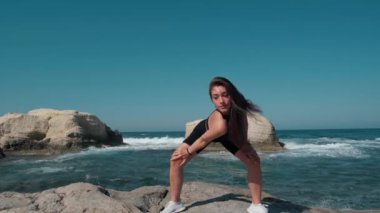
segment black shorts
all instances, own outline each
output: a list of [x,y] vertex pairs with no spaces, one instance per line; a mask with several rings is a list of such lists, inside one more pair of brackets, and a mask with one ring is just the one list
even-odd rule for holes
[[[194,142],[204,134],[208,129],[208,119],[206,119],[199,122],[191,133],[183,142],[191,146]],[[240,149],[229,139],[228,134],[226,134],[212,141],[215,142],[219,142],[230,152],[234,155]],[[202,149],[197,151],[197,153],[200,153],[204,148]]]

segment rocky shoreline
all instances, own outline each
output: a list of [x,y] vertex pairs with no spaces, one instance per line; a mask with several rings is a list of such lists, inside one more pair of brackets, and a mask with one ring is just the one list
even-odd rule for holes
[[[149,186],[141,187],[131,191],[119,191],[102,187],[88,183],[74,183],[69,185],[51,189],[36,193],[28,193],[6,192],[0,193],[0,213],[11,212],[17,213],[32,212],[60,212],[64,213],[73,212],[105,212],[140,213],[144,212],[157,213],[162,209],[169,198],[168,188],[164,186]],[[187,213],[198,213],[200,212],[219,213],[245,212],[250,203],[250,195],[248,189],[237,188],[224,185],[200,182],[189,182],[184,184],[182,195],[182,200],[185,204]],[[263,203],[267,205],[270,213],[278,213],[282,212],[297,213],[351,213],[355,212],[366,213],[370,213],[380,212],[380,210],[363,210],[359,211],[353,210],[342,211],[329,209],[315,208],[300,205],[274,197],[264,192],[262,197]]]
[[77,151],[89,146],[112,146],[123,145],[123,141],[121,133],[116,130],[113,130],[103,122],[96,116],[89,113],[72,110],[38,109],[34,109],[25,114],[19,113],[8,113],[0,117],[0,158],[4,156],[4,152],[11,152],[47,154],[57,154],[73,151]]
[[[73,110],[67,110],[59,111],[51,109],[39,109],[31,111],[27,114],[19,114],[11,113],[0,117],[0,159],[7,155],[12,158],[18,155],[57,155],[62,153],[79,151],[88,146],[116,146],[125,145],[119,132],[111,130],[108,126],[93,115]],[[144,212],[158,213],[169,199],[168,187],[164,186],[149,186],[141,187],[131,191],[119,191],[98,186],[88,183],[74,183],[69,185],[34,193],[0,192],[0,213],[5,212],[125,212],[139,213]],[[218,213],[245,212],[250,203],[250,195],[248,189],[237,188],[225,185],[200,182],[191,182],[183,184],[182,199],[187,208],[184,212],[193,213],[203,212],[212,213]],[[258,114],[248,117],[249,126],[248,133],[249,142],[259,151],[283,151],[283,145],[279,142],[274,126],[264,117]],[[309,212],[314,213],[323,213],[380,212],[380,210],[350,210],[344,211],[329,209],[315,208],[299,205],[273,196],[264,192],[262,197],[263,201],[268,207],[270,213],[288,212],[293,213]],[[186,123],[186,134],[187,136],[199,121]],[[216,145],[210,146],[205,151],[217,151],[225,148]]]

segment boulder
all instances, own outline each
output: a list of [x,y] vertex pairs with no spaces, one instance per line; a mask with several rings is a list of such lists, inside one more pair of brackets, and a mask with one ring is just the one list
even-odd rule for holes
[[[256,150],[260,151],[271,152],[276,151],[280,151],[284,149],[282,143],[280,143],[278,138],[274,127],[270,121],[262,115],[258,113],[254,113],[251,115],[247,114],[248,127],[247,136],[250,143]],[[185,137],[187,137],[201,120],[197,120],[186,123]],[[212,143],[204,150],[209,151],[221,151],[225,148],[219,143]]]
[[[157,213],[161,210],[169,199],[168,189],[163,186],[146,186],[130,191],[119,191],[108,189],[88,183],[74,183],[69,185],[51,189],[36,193],[28,193],[6,192],[0,193],[0,212],[12,212],[16,213],[33,212],[37,213],[42,212],[70,213],[73,212],[91,212],[106,213],[110,212],[133,213],[140,213],[144,212]],[[181,197],[182,201],[186,208],[184,212],[191,213],[197,213],[202,212],[217,213],[246,212],[246,208],[250,205],[251,201],[249,190],[245,188],[240,188],[217,184],[198,182],[189,182],[184,184]],[[314,213],[336,213],[371,212],[375,213],[380,211],[358,211],[354,210],[340,211],[330,209],[314,208],[296,204],[291,202],[274,197],[264,192],[262,196],[263,203],[267,205],[270,212]]]
[[75,183],[66,186],[48,190],[38,193],[26,193],[6,192],[0,194],[0,211],[4,210],[10,212],[60,212],[64,213],[79,212],[119,212],[123,213],[132,212],[140,213],[141,211],[136,207],[126,202],[121,202],[118,200],[111,198],[107,190],[103,188],[87,183]]
[[87,113],[70,110],[38,109],[31,111],[26,114],[16,113],[10,113],[6,114],[0,118],[0,147],[7,151],[49,150],[50,152],[70,150],[74,150],[91,145],[97,146],[102,144],[111,145],[117,145],[122,144],[122,137],[120,133],[111,129],[94,115]]

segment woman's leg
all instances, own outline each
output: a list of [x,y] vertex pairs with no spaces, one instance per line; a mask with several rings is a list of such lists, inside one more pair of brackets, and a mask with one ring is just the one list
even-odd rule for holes
[[248,181],[248,185],[252,198],[252,203],[257,204],[261,203],[261,192],[262,188],[261,173],[260,159],[255,151],[250,144],[245,144],[237,153],[236,151],[235,156],[238,158],[246,165],[248,173],[247,176]]
[[[187,162],[191,160],[193,158],[191,157],[186,160],[186,162],[182,165],[181,166],[182,159],[178,160],[171,160],[170,163],[170,185],[171,201],[179,202],[180,200],[180,195],[183,183],[183,169]],[[182,143],[177,149],[177,150],[186,149],[190,146],[186,143]]]

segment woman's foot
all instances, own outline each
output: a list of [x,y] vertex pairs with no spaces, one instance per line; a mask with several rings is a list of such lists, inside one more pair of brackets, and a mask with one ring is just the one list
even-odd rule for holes
[[268,213],[268,210],[265,206],[261,204],[253,204],[253,203],[247,208],[247,212],[250,213]]
[[166,205],[165,208],[159,213],[177,213],[185,210],[185,206],[182,203],[173,201],[169,201]]

